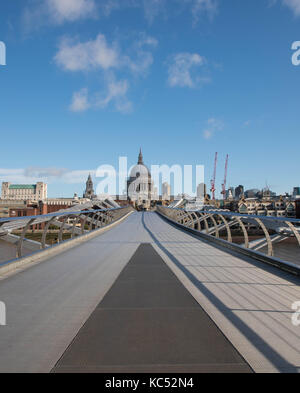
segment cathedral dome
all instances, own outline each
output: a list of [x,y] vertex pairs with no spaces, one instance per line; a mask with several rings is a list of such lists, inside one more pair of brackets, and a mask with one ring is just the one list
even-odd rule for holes
[[137,165],[133,166],[130,172],[130,178],[142,178],[148,179],[146,178],[151,178],[151,175],[149,170],[143,161],[143,156],[141,150],[140,151],[140,152]]
[[129,200],[130,200],[138,206],[142,206],[144,208],[148,208],[150,207],[152,191],[153,191],[153,183],[151,179],[151,174],[148,168],[144,165],[142,152],[140,151],[138,162],[130,171],[129,178],[127,182],[127,195]]
[[143,164],[138,164],[133,167],[132,168],[130,172],[130,177],[133,178],[137,178],[142,177],[142,178],[146,177],[146,178],[150,177],[150,172],[148,168]]

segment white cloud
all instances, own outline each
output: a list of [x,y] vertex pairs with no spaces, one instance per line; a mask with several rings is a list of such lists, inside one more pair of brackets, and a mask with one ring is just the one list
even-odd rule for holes
[[194,18],[194,22],[197,22],[200,16],[200,14],[205,13],[212,19],[215,15],[217,12],[218,7],[218,3],[217,0],[192,0],[192,13]]
[[[173,0],[171,7],[177,12],[183,10],[182,6],[188,6],[190,9],[195,23],[198,22],[199,18],[201,14],[206,14],[211,20],[217,12],[218,6],[218,0]],[[143,4],[145,17],[151,24],[157,16],[162,14],[167,18],[170,14],[170,10],[166,6],[171,4],[170,0],[142,0]]]
[[84,18],[92,16],[96,9],[95,0],[47,0],[46,3],[49,13],[53,20],[57,22],[57,23],[61,23],[65,21],[73,21]]
[[288,6],[293,12],[295,16],[300,16],[300,0],[282,0],[284,5]]
[[132,108],[132,104],[127,98],[127,93],[129,88],[129,84],[127,80],[116,81],[114,77],[110,76],[107,81],[106,95],[104,97],[100,93],[95,102],[95,106],[101,108],[105,108],[112,102],[114,103],[116,110],[122,113],[127,113],[131,112]]
[[[165,18],[169,18],[172,15],[178,15],[187,7],[189,8],[196,24],[201,14],[205,14],[211,19],[216,15],[219,0],[126,0],[31,0],[30,6],[25,8],[23,17],[26,29],[31,30],[50,23],[59,25],[65,22],[73,22],[88,18],[97,18],[101,16],[109,17],[113,11],[115,11],[126,8],[139,8],[143,10],[146,19],[151,25],[155,18],[161,15]],[[298,0],[282,0],[286,1],[296,2]]]
[[67,171],[67,169],[63,168],[54,168],[56,167],[48,168],[34,167],[30,167],[25,169],[23,173],[25,177],[36,178],[43,178],[60,177],[64,175]]
[[155,47],[158,45],[158,41],[154,37],[148,36],[142,33],[140,36],[140,40],[137,42],[137,46],[140,47],[144,47],[142,46],[147,45]]
[[94,170],[72,170],[74,171],[69,171],[67,172],[59,179],[58,180],[64,183],[71,184],[76,184],[85,183],[88,176],[90,174],[93,176],[95,176],[96,171]]
[[209,118],[207,122],[207,128],[204,129],[203,134],[204,139],[210,139],[214,136],[217,131],[219,131],[223,130],[224,126],[223,122],[215,118]]
[[74,93],[72,98],[72,102],[70,106],[70,110],[74,112],[83,112],[90,108],[90,105],[88,99],[88,89],[84,88],[79,91]]
[[102,12],[103,10],[104,15],[108,16],[114,11],[120,9],[121,4],[120,4],[119,0],[107,0],[101,4]]
[[153,56],[151,51],[144,48],[155,48],[158,43],[156,39],[141,33],[138,40],[133,43],[132,56],[122,54],[116,42],[109,45],[104,35],[98,34],[95,40],[91,40],[84,42],[77,42],[73,39],[67,38],[62,39],[59,45],[59,49],[54,59],[57,65],[67,71],[88,71],[100,69],[105,71],[112,69],[125,68],[136,74],[145,73],[153,63]]
[[6,169],[0,168],[0,181],[3,182],[13,182],[24,183],[24,169]]
[[269,6],[271,7],[277,4],[282,4],[290,9],[296,17],[300,16],[300,0],[269,0]]
[[94,18],[97,14],[97,8],[95,0],[31,0],[31,3],[24,9],[23,20],[26,30],[30,31],[38,28],[42,25],[49,24],[61,24],[65,22],[72,22],[83,19],[90,18]]
[[65,38],[61,41],[58,52],[55,57],[56,63],[66,71],[85,71],[99,68],[105,70],[116,67],[118,66],[120,61],[118,50],[115,45],[109,46],[104,35],[100,34],[96,38],[96,39],[81,43],[82,42],[76,43],[71,38]]
[[[146,75],[153,62],[153,56],[151,49],[155,48],[158,44],[157,40],[153,37],[141,34],[131,47],[127,49],[130,54],[123,54],[117,43],[109,44],[104,35],[98,34],[96,39],[83,42],[79,42],[69,38],[65,38],[60,42],[59,49],[54,58],[56,64],[65,71],[72,72],[101,72],[103,79],[103,86],[101,90],[90,97],[87,88],[82,89],[73,94],[70,110],[74,112],[83,112],[90,108],[106,108],[109,104],[113,104],[116,110],[122,113],[130,113],[133,107],[132,103],[128,100],[127,95],[130,85],[128,80],[128,76],[135,76]],[[126,77],[117,78],[116,74],[120,72],[127,73]]]
[[156,48],[159,42],[153,37],[149,36],[143,33],[141,33],[138,40],[133,44],[133,50],[134,54],[133,58],[128,57],[130,56],[125,56],[123,60],[123,64],[128,67],[133,74],[137,75],[141,75],[146,74],[149,69],[154,61],[152,52],[149,50]]
[[143,0],[143,4],[145,16],[149,23],[152,23],[155,17],[159,14],[160,14],[162,10],[165,5],[165,0]]
[[172,56],[169,62],[168,73],[168,82],[169,86],[174,87],[184,87],[195,88],[200,84],[204,82],[208,82],[208,79],[201,77],[193,72],[195,68],[196,69],[203,66],[206,62],[205,58],[198,54],[184,53],[179,53],[173,56]]
[[70,110],[74,112],[83,112],[91,108],[96,109],[103,109],[107,108],[109,104],[113,104],[114,108],[120,113],[127,114],[131,112],[133,108],[132,104],[127,97],[127,93],[129,88],[129,83],[127,80],[123,80],[117,81],[113,75],[110,75],[105,82],[105,85],[103,91],[96,92],[90,97],[89,97],[87,88],[82,89],[79,91],[73,94],[72,102],[70,106]]
[[32,167],[24,169],[8,169],[0,168],[0,176],[1,182],[9,182],[17,184],[34,184],[39,181],[45,182],[49,184],[56,182],[68,184],[77,184],[85,182],[89,174],[95,175],[96,171],[94,170],[70,170],[63,168],[51,168]]

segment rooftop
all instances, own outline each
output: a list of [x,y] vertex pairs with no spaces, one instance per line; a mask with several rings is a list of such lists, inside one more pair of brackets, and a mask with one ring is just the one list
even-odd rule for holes
[[36,185],[10,185],[9,188],[11,190],[27,189],[31,189],[35,190],[36,189]]

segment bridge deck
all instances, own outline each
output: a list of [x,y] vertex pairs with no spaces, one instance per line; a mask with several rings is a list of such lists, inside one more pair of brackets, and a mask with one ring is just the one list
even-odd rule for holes
[[54,372],[124,372],[128,373],[147,372],[249,372],[250,368],[230,343],[166,265],[159,255],[150,244],[142,244],[139,248],[107,294],[88,320],[55,368]]
[[[291,323],[291,304],[300,299],[299,280],[276,269],[221,249],[196,238],[170,225],[154,213],[134,213],[127,220],[108,232],[84,244],[10,277],[3,278],[0,282],[0,300],[6,302],[8,326],[0,328],[0,372],[49,372],[56,366],[67,365],[66,360],[76,354],[75,347],[66,350],[77,335],[79,346],[88,323],[96,323],[97,309],[109,299],[111,308],[115,301],[122,301],[117,295],[124,274],[142,259],[131,259],[142,243],[151,244],[160,256],[207,314],[202,311],[201,318],[190,319],[191,326],[199,326],[199,338],[193,334],[198,362],[203,363],[202,351],[212,365],[218,358],[218,352],[224,344],[229,359],[236,359],[233,363],[240,364],[240,359],[233,346],[255,371],[300,371],[300,328]],[[207,334],[217,335],[222,343],[214,355],[207,352],[202,340],[201,327],[206,326]],[[178,333],[177,340],[182,340],[182,346],[187,348],[187,352],[182,351],[183,360],[187,363],[190,343],[187,336]],[[155,301],[155,293],[145,291],[140,297],[148,306]],[[136,290],[126,291],[127,297],[138,302],[140,287],[137,280]],[[152,366],[157,366],[157,360],[161,359],[161,370],[170,363],[171,355],[163,359],[162,355],[154,360]],[[111,351],[113,364],[117,365],[121,355]],[[230,342],[218,335],[217,330],[211,318]],[[162,282],[156,285],[157,291],[162,291],[165,286]],[[175,302],[188,298],[186,293],[181,292],[183,297],[179,296]],[[142,364],[152,360],[149,351]],[[164,302],[168,300],[167,294],[160,296]],[[154,313],[148,322],[152,324],[155,318]],[[122,295],[124,308],[126,297]],[[117,311],[119,316],[126,311]],[[139,323],[145,324],[141,317]],[[123,289],[128,285],[123,282]],[[198,371],[190,367],[190,371]],[[138,361],[133,358],[132,363]]]

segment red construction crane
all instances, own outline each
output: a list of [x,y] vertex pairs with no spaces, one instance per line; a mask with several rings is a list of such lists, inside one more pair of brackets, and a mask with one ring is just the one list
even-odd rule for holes
[[215,195],[216,187],[215,189],[216,179],[217,164],[218,158],[218,154],[216,151],[215,158],[214,168],[213,179],[211,181],[211,190],[210,190],[212,193],[212,200],[215,200]]
[[224,183],[222,185],[222,190],[221,194],[223,194],[223,199],[226,200],[226,188],[227,180],[228,166],[229,156],[227,153],[225,167]]

